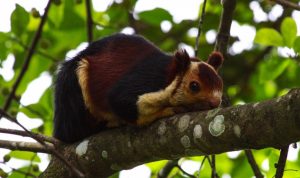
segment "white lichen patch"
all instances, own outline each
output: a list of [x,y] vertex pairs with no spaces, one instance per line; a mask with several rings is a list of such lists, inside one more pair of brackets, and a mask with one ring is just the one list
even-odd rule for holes
[[214,136],[218,136],[222,134],[225,130],[224,120],[224,116],[222,115],[217,115],[209,124],[209,132]]
[[181,137],[181,144],[185,147],[183,148],[188,148],[192,145],[190,145],[190,140],[188,136],[187,135],[183,135],[185,136]]
[[287,111],[291,110],[290,109],[290,105],[287,106]]
[[189,115],[185,115],[181,117],[180,116],[178,123],[178,125],[177,125],[180,132],[182,132],[186,130],[188,128],[191,117]]
[[104,159],[107,159],[108,157],[108,152],[105,150],[103,150],[101,154]]
[[260,104],[258,102],[254,104],[253,105],[254,108],[258,106]]
[[221,109],[222,108],[218,108],[208,111],[206,116],[205,119],[208,119],[214,117]]
[[88,147],[89,140],[85,140],[79,144],[76,148],[76,150],[75,150],[77,155],[80,156],[84,155],[87,151]]
[[12,142],[11,144],[14,148],[15,147],[17,146],[16,142]]
[[129,148],[133,146],[132,145],[130,141],[129,142],[128,140],[127,145]]
[[276,102],[280,102],[281,101],[281,97],[278,97],[276,100]]
[[193,132],[194,139],[200,139],[202,136],[202,132],[203,134],[202,128],[200,124],[196,125],[195,126]]
[[20,147],[24,147],[25,146],[25,142],[20,142],[19,146],[20,144]]
[[161,122],[161,123],[158,128],[158,135],[164,135],[166,131],[166,126],[165,122]]
[[240,137],[241,135],[241,130],[239,126],[238,125],[234,125],[233,129],[234,133],[237,137]]

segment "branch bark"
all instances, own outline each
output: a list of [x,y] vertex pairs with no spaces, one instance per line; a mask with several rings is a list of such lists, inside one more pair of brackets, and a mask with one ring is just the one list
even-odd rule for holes
[[[39,144],[41,143],[30,142],[14,141],[0,140],[0,147],[12,150],[16,150],[27,151],[36,152],[47,153],[51,153],[51,150],[47,148],[43,145]],[[53,145],[47,143],[48,147],[54,149]]]
[[300,11],[300,5],[299,5],[296,3],[286,0],[270,0],[281,5],[288,8],[292,8],[292,9]]
[[215,48],[216,51],[220,51],[223,55],[227,54],[227,50],[230,34],[230,30],[233,17],[234,11],[236,4],[236,0],[223,0],[223,10],[220,22],[219,27]]
[[32,137],[30,136],[35,135],[35,137],[37,137],[41,140],[46,141],[53,144],[57,144],[56,145],[60,144],[60,141],[58,140],[53,137],[49,137],[38,133],[31,133],[31,134],[25,131],[19,130],[8,129],[4,128],[0,128],[0,133],[3,133],[17,135],[27,137]]
[[[15,95],[16,91],[24,76],[27,70],[33,55],[35,51],[35,49],[42,34],[43,27],[47,19],[47,16],[52,2],[53,1],[49,0],[45,8],[45,11],[42,17],[36,33],[29,48],[28,52],[26,56],[25,61],[22,68],[20,73],[17,78],[7,99],[4,105],[3,110],[6,112],[10,106],[11,103]],[[2,114],[0,114],[0,119],[2,118]]]
[[[147,127],[143,128],[124,127],[105,131],[86,139],[79,143],[62,147],[61,151],[68,159],[73,164],[80,168],[89,177],[106,177],[116,172],[124,169],[128,169],[143,163],[164,159],[174,159],[186,156],[195,156],[215,154],[236,150],[249,149],[259,149],[270,147],[281,148],[295,142],[299,141],[300,137],[300,89],[293,89],[285,96],[270,100],[261,102],[232,107],[215,109],[207,112],[201,112],[187,113],[160,120]],[[46,171],[39,177],[74,177],[68,172],[68,168],[54,157]]]

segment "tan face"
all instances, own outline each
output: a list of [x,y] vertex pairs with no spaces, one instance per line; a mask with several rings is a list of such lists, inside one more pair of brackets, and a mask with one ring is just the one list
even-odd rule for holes
[[[192,62],[182,79],[180,84],[176,90],[171,98],[171,103],[177,106],[185,106],[190,107],[191,110],[205,110],[214,108],[218,107],[221,103],[222,94],[223,86],[222,80],[213,67],[206,63],[202,62]],[[179,81],[180,83],[180,78]]]

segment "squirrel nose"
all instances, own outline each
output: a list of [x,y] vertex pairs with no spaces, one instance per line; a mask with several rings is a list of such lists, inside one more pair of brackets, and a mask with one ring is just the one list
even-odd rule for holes
[[221,99],[219,98],[213,98],[215,99],[210,99],[209,102],[209,106],[212,108],[217,108],[221,103]]

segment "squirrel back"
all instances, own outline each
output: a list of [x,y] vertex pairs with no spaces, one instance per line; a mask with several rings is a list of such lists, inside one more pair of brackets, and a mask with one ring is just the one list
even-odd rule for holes
[[107,128],[119,126],[123,124],[131,124],[141,126],[146,125],[159,118],[170,116],[178,113],[197,110],[204,110],[216,107],[220,104],[221,100],[223,84],[221,79],[217,73],[218,69],[223,62],[223,58],[221,54],[216,52],[212,53],[207,62],[201,62],[195,58],[190,58],[185,51],[178,51],[173,55],[169,55],[161,51],[151,43],[142,37],[133,35],[116,34],[92,43],[84,50],[71,60],[64,62],[58,72],[55,89],[54,136],[62,141],[71,143],[82,139]]

